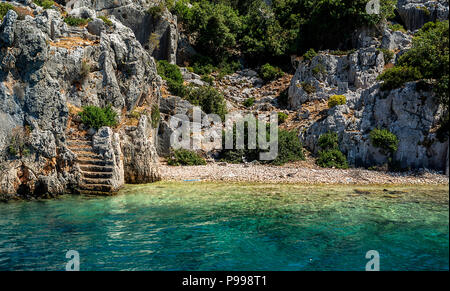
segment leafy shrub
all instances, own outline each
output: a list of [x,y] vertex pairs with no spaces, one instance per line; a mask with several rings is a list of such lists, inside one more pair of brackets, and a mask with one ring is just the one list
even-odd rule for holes
[[348,168],[348,164],[347,159],[344,154],[340,151],[338,141],[338,137],[337,133],[333,132],[327,132],[319,137],[318,144],[321,149],[318,154],[318,157],[315,163],[321,167],[328,168],[335,168],[344,169]]
[[278,165],[282,165],[289,162],[293,162],[298,161],[306,159],[305,158],[302,145],[296,131],[294,130],[290,131],[286,130],[281,130],[281,128],[278,132],[278,155],[276,159],[270,162],[271,164]]
[[336,132],[332,132],[330,131],[320,136],[318,142],[319,147],[323,150],[337,149],[338,147],[338,136]]
[[276,67],[273,66],[267,63],[268,64],[263,65],[260,70],[259,72],[259,76],[266,82],[270,82],[271,81],[279,78],[283,76],[283,72],[280,68]]
[[83,26],[87,24],[89,24],[87,23],[93,20],[91,19],[87,19],[74,17],[69,15],[64,18],[64,22],[68,24],[70,26]]
[[113,25],[113,23],[108,17],[104,16],[97,16],[97,18],[101,19],[106,25],[111,26]]
[[105,126],[113,127],[117,125],[117,113],[111,108],[110,104],[108,107],[102,108],[95,106],[87,106],[83,107],[83,111],[79,113],[82,123],[92,128],[98,129]]
[[315,93],[316,91],[316,90],[315,86],[314,86],[309,83],[305,81],[306,82],[302,82],[301,85],[303,89],[306,93],[310,95],[311,94]]
[[32,2],[39,6],[43,7],[44,9],[48,9],[52,8],[55,4],[55,2],[51,0],[35,0]]
[[214,79],[212,76],[205,75],[201,77],[201,80],[204,82],[210,84],[208,85],[213,85]]
[[208,114],[216,114],[224,120],[227,113],[226,104],[224,97],[219,91],[214,88],[210,86],[205,86],[203,87],[199,87],[189,88],[186,98],[191,104],[195,105],[200,106],[203,111]]
[[353,49],[351,50],[334,50],[330,52],[332,55],[341,56],[346,56],[350,54],[355,52],[357,50]]
[[159,19],[162,15],[165,9],[164,3],[162,2],[158,3],[160,4],[150,7],[147,11],[147,13],[150,15],[155,19]]
[[253,106],[255,102],[255,98],[253,97],[246,99],[243,104],[245,107],[249,108]]
[[346,96],[342,95],[334,95],[330,97],[328,101],[328,106],[330,109],[335,107],[339,105],[345,105],[347,101],[346,100]]
[[178,83],[183,83],[183,77],[181,72],[178,66],[173,64],[170,64],[168,61],[162,60],[157,62],[157,70],[159,75],[165,80],[171,80]]
[[289,116],[286,113],[282,112],[278,112],[278,120],[280,124],[281,124],[285,123]]
[[320,151],[318,155],[318,159],[316,161],[317,165],[324,168],[329,168],[346,169],[348,168],[348,164],[347,159],[343,153],[338,149],[332,149],[330,150]]
[[171,154],[168,160],[168,165],[173,166],[193,166],[206,165],[206,161],[199,155],[196,152],[183,149],[177,149],[179,150],[174,150]]
[[387,27],[393,31],[402,31],[400,32],[406,33],[406,29],[402,26],[404,25],[398,24],[391,24]]
[[308,50],[303,56],[304,59],[310,61],[316,56],[317,56],[317,52],[313,49],[312,48]]
[[406,82],[415,81],[422,79],[427,79],[432,80],[433,90],[437,95],[439,101],[447,110],[449,97],[448,83],[449,79],[449,22],[448,20],[440,22],[430,22],[424,25],[414,36],[413,41],[412,48],[402,55],[399,59],[395,67],[387,70],[379,76],[379,80],[383,80],[382,90],[391,90],[403,86]]
[[398,88],[402,86],[407,82],[418,80],[422,78],[422,75],[418,69],[418,68],[403,66],[399,66],[388,69],[376,78],[379,80],[384,80],[380,87],[383,90],[392,90]]
[[14,8],[14,6],[8,3],[2,3],[4,2],[0,3],[0,20],[2,20],[9,10],[13,10]]
[[393,153],[397,151],[398,149],[398,145],[399,141],[396,135],[390,132],[389,130],[385,129],[375,129],[371,131],[370,136],[371,141],[373,146],[380,148],[389,153]]
[[[278,132],[278,155],[275,160],[263,162],[276,165],[282,165],[289,162],[293,162],[305,159],[303,151],[303,147],[295,130],[293,131],[283,130],[279,129]],[[232,163],[242,163],[244,158],[248,163],[259,159],[262,150],[258,148],[254,149],[248,149],[248,124],[244,123],[244,139],[245,149],[236,149],[236,125],[233,126],[233,133],[234,149],[223,149],[220,155],[223,160]],[[257,134],[256,138],[257,144],[259,139],[258,132],[259,124],[257,121],[256,126],[256,130]],[[267,134],[269,142],[270,132],[270,128],[267,124]],[[225,138],[223,138],[224,146],[225,144]]]

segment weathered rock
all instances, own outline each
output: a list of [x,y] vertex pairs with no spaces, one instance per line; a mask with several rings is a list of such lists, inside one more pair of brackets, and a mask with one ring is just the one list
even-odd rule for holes
[[403,88],[391,91],[387,96],[378,89],[380,85],[376,84],[370,88],[363,91],[360,97],[360,101],[348,105],[338,106],[329,110],[327,118],[315,123],[305,132],[301,132],[301,140],[307,148],[316,153],[319,149],[317,143],[319,136],[329,131],[338,132],[340,149],[346,154],[351,165],[368,167],[376,165],[382,165],[388,163],[388,156],[370,143],[369,133],[376,128],[387,128],[399,138],[399,149],[393,156],[393,163],[404,169],[411,168],[415,169],[424,168],[443,170],[445,169],[448,151],[448,141],[442,143],[436,137],[432,130],[438,124],[442,110],[434,98],[433,94],[417,91],[415,83],[409,83]]
[[122,134],[122,148],[124,159],[124,169],[125,181],[132,184],[156,182],[160,180],[159,161],[155,145],[156,141],[156,130],[153,128],[146,115],[142,115],[140,119],[137,127],[132,127],[126,128]]
[[291,82],[289,90],[289,106],[293,109],[299,109],[303,103],[314,100],[328,100],[329,97],[335,94],[352,94],[352,92],[357,94],[375,83],[377,75],[382,72],[384,65],[383,53],[375,48],[372,47],[359,50],[346,56],[337,56],[324,53],[320,54],[309,61],[301,62]]
[[416,30],[420,28],[426,23],[430,21],[443,20],[448,19],[449,13],[449,0],[428,1],[430,0],[399,0],[397,5],[397,9],[399,14],[407,29],[412,31]]
[[[73,192],[82,181],[76,155],[68,146],[69,140],[83,135],[76,129],[89,130],[80,125],[75,113],[69,113],[69,108],[77,108],[87,105],[105,106],[111,104],[121,119],[122,113],[133,109],[137,106],[150,106],[159,102],[161,79],[157,74],[155,62],[136,38],[132,30],[121,23],[112,15],[110,27],[97,18],[88,28],[69,27],[63,20],[62,15],[55,9],[44,10],[36,8],[33,17],[29,16],[19,19],[14,11],[10,10],[4,18],[0,27],[0,185],[0,192],[23,197],[34,196],[43,197],[47,194],[56,195],[65,192]],[[124,170],[119,136],[110,129],[101,129],[94,137],[93,142],[95,149],[101,153],[104,159],[114,161],[114,169],[111,188],[113,192],[124,184]],[[29,128],[31,132],[27,146],[27,155],[13,155],[6,153],[12,138],[11,131]],[[87,9],[71,10],[72,15],[84,17],[81,13]],[[79,1],[84,3],[81,7],[92,8],[91,1]],[[154,146],[154,140],[148,142]],[[67,129],[72,125],[72,132]]]

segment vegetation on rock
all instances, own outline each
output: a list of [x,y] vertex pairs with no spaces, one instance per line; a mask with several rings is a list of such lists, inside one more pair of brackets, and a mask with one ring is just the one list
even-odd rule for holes
[[383,149],[386,153],[393,153],[397,151],[398,149],[398,145],[399,141],[396,135],[390,132],[389,130],[385,129],[375,129],[370,132],[370,138],[373,146]]
[[105,126],[111,127],[115,127],[117,124],[117,114],[109,104],[106,108],[102,108],[95,106],[87,106],[83,107],[83,111],[79,113],[82,123],[89,127],[99,130],[98,129]]
[[339,149],[338,137],[337,133],[333,132],[327,132],[319,137],[318,144],[321,149],[318,154],[318,157],[316,161],[317,165],[324,168],[335,168],[344,169],[348,168],[348,163],[347,159],[343,153]]
[[330,109],[340,105],[345,105],[347,101],[346,98],[346,96],[342,95],[334,95],[330,97],[328,101],[328,106]]
[[169,166],[193,166],[206,165],[206,163],[205,159],[195,152],[184,149],[177,149],[179,150],[174,150],[171,154],[167,162]]

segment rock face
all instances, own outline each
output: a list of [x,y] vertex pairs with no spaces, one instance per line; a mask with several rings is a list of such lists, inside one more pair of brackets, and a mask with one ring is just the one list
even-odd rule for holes
[[303,107],[312,102],[326,103],[332,95],[344,95],[347,101],[345,105],[323,110],[324,116],[313,123],[300,130],[300,138],[306,148],[315,153],[320,150],[317,145],[319,136],[329,131],[337,132],[339,136],[339,147],[347,156],[350,165],[361,167],[381,166],[387,164],[389,157],[379,149],[372,146],[369,133],[376,128],[386,128],[399,138],[399,150],[393,155],[391,163],[402,169],[426,168],[444,170],[448,159],[448,141],[440,142],[437,138],[435,132],[443,110],[437,103],[432,93],[420,91],[415,83],[408,83],[405,87],[389,92],[383,92],[379,90],[380,85],[376,78],[385,69],[384,55],[376,46],[400,52],[409,48],[412,40],[411,35],[386,29],[380,37],[382,41],[371,40],[364,36],[359,38],[361,48],[346,56],[336,56],[324,51],[310,61],[301,61],[289,88],[289,105],[303,116]]
[[326,118],[314,124],[301,134],[302,141],[307,148],[316,153],[319,149],[317,143],[319,136],[329,131],[338,132],[340,148],[346,155],[350,164],[359,167],[382,166],[388,162],[388,156],[382,153],[379,149],[372,146],[369,134],[374,128],[386,128],[397,136],[399,140],[399,148],[393,157],[393,163],[403,169],[411,168],[413,169],[424,168],[444,170],[446,165],[448,141],[443,143],[438,140],[432,130],[437,127],[442,109],[436,102],[432,94],[417,90],[416,83],[409,83],[403,88],[394,90],[387,94],[379,91],[379,84],[363,91],[360,97],[352,102],[329,110]]
[[168,60],[171,64],[176,64],[178,41],[177,19],[167,9],[158,14],[152,14],[148,12],[150,7],[158,5],[160,1],[126,0],[99,0],[97,1],[83,0],[71,1],[66,4],[67,11],[78,11],[87,7],[92,8],[97,14],[107,16],[113,15],[119,21],[133,31],[137,39],[146,50],[154,57],[159,60],[163,59]]
[[[77,114],[81,107],[87,105],[105,106],[110,104],[118,114],[121,122],[124,118],[123,112],[132,111],[137,106],[151,106],[159,103],[161,78],[157,75],[155,62],[136,38],[132,30],[121,23],[114,16],[110,16],[111,24],[107,25],[100,19],[94,19],[96,33],[92,33],[94,27],[71,27],[64,23],[60,12],[55,9],[42,10],[40,7],[34,10],[34,16],[19,17],[13,10],[8,11],[0,27],[0,193],[5,193],[11,196],[41,196],[45,194],[56,195],[65,192],[71,192],[82,183],[78,154],[70,149],[68,141],[82,135],[88,129],[80,125]],[[111,180],[113,190],[119,189],[128,175],[134,175],[132,171],[124,171],[128,164],[122,165],[121,143],[117,135],[120,128],[113,130],[103,128],[96,133],[91,129],[93,136],[88,141],[96,153],[114,161],[114,170]],[[71,12],[89,15],[88,10],[80,8]],[[157,174],[157,164],[149,163]],[[149,137],[148,142],[151,146],[155,141]],[[154,156],[146,156],[153,162]]]
[[430,1],[424,0],[399,0],[397,5],[397,9],[399,14],[407,29],[413,31],[422,27],[426,23],[430,21],[443,20],[448,19],[449,13],[449,1],[447,0]]
[[137,127],[130,126],[123,129],[122,138],[122,150],[124,155],[125,177],[127,183],[135,184],[140,183],[148,183],[155,182],[160,180],[160,176],[158,155],[156,151],[156,131],[152,126],[146,115],[143,115],[140,119]]
[[362,91],[372,86],[376,81],[377,75],[383,71],[384,65],[384,60],[382,52],[373,47],[358,49],[360,50],[345,56],[337,56],[326,53],[322,53],[315,57],[310,61],[301,62],[292,80],[289,90],[289,106],[294,109],[299,109],[303,103],[314,100],[327,100],[331,95],[340,94],[344,94],[348,95],[347,99],[359,96]]

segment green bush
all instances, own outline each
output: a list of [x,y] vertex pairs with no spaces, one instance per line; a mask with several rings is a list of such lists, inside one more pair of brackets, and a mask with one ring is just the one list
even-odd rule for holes
[[403,66],[397,66],[399,67],[394,67],[387,70],[377,77],[378,80],[382,80],[384,82],[380,85],[381,90],[391,90],[399,88],[407,82],[418,80],[422,78],[422,75],[418,69],[418,68]]
[[339,144],[338,143],[338,136],[336,132],[332,132],[330,131],[326,133],[321,135],[319,138],[318,143],[319,147],[323,150],[338,149]]
[[52,8],[55,4],[55,2],[51,0],[34,0],[33,2],[37,5],[43,7],[44,9],[48,9]]
[[384,81],[381,87],[384,90],[390,90],[401,87],[407,82],[425,79],[432,81],[433,90],[436,94],[439,102],[448,110],[449,96],[448,84],[449,80],[449,22],[448,20],[440,22],[430,22],[424,25],[414,36],[413,41],[412,48],[403,54],[399,59],[395,67],[387,70],[377,78]]
[[348,167],[348,163],[346,158],[344,154],[338,149],[333,149],[329,150],[319,151],[318,158],[316,161],[317,165],[324,168],[328,168],[347,169]]
[[147,11],[147,13],[153,17],[153,18],[158,19],[161,17],[165,9],[164,3],[162,2],[158,3],[160,4],[150,7]]
[[278,112],[278,120],[280,124],[281,124],[285,123],[289,116],[286,113],[282,112]]
[[89,23],[93,19],[88,19],[73,17],[69,15],[64,18],[64,22],[68,24],[70,26],[83,26]]
[[305,158],[302,145],[299,138],[296,130],[289,131],[280,129],[278,133],[278,155],[276,159],[270,162],[271,164],[278,165],[282,165],[286,163],[304,160]]
[[267,63],[260,68],[259,75],[265,82],[269,82],[277,79],[282,77],[283,76],[283,72],[280,68],[276,67],[273,66]]
[[248,108],[252,107],[253,106],[255,102],[255,98],[253,97],[249,98],[248,98],[244,101],[243,105]]
[[[275,160],[263,162],[276,165],[282,165],[289,162],[293,162],[305,159],[303,151],[303,147],[295,130],[291,131],[279,129],[278,132],[278,154]],[[244,137],[245,149],[224,149],[220,155],[222,160],[231,163],[242,163],[244,158],[248,163],[259,159],[260,153],[265,151],[258,148],[256,149],[248,149],[248,124],[244,123]],[[234,148],[236,148],[236,125],[233,126],[233,134]],[[257,135],[256,139],[258,144],[258,129],[259,125],[257,121],[256,128]],[[270,137],[270,129],[267,124],[267,136]],[[223,141],[225,147],[225,131]]]
[[104,126],[113,127],[117,126],[117,113],[111,108],[110,104],[108,107],[102,108],[95,106],[87,106],[83,107],[83,111],[79,113],[82,123],[92,128],[98,129]]
[[219,91],[214,88],[210,86],[206,86],[200,87],[189,88],[186,98],[191,104],[195,105],[200,106],[203,111],[208,114],[216,114],[222,118],[222,120],[225,120],[225,115],[227,114],[226,103],[223,95]]
[[406,33],[406,29],[402,26],[404,25],[398,24],[391,24],[387,27],[393,31],[402,31],[400,32]]
[[157,70],[159,75],[166,81],[171,80],[177,83],[181,83],[182,84],[184,82],[182,74],[178,66],[173,64],[171,64],[167,61],[163,60],[157,62]]
[[397,136],[386,129],[375,129],[371,131],[370,136],[371,141],[373,146],[377,147],[382,149],[388,153],[393,153],[397,151],[398,149],[399,140],[398,140]]
[[113,25],[113,23],[108,17],[104,16],[97,16],[97,18],[101,19],[106,25],[111,26]]
[[308,50],[303,56],[304,59],[310,61],[316,56],[318,55],[316,51],[312,48]]
[[2,3],[4,2],[0,3],[0,20],[2,20],[9,10],[14,10],[14,6],[8,3]]
[[330,109],[335,107],[339,105],[345,105],[347,101],[346,100],[346,96],[342,95],[334,95],[330,97],[328,101],[328,106]]
[[193,166],[206,165],[206,161],[199,155],[196,152],[183,149],[177,149],[179,150],[174,150],[171,154],[168,160],[168,165],[173,166]]
[[327,132],[319,137],[318,144],[321,149],[318,154],[318,157],[315,163],[320,166],[326,168],[335,168],[344,169],[348,168],[348,164],[346,156],[340,151],[338,141],[338,137],[337,133],[333,132]]

